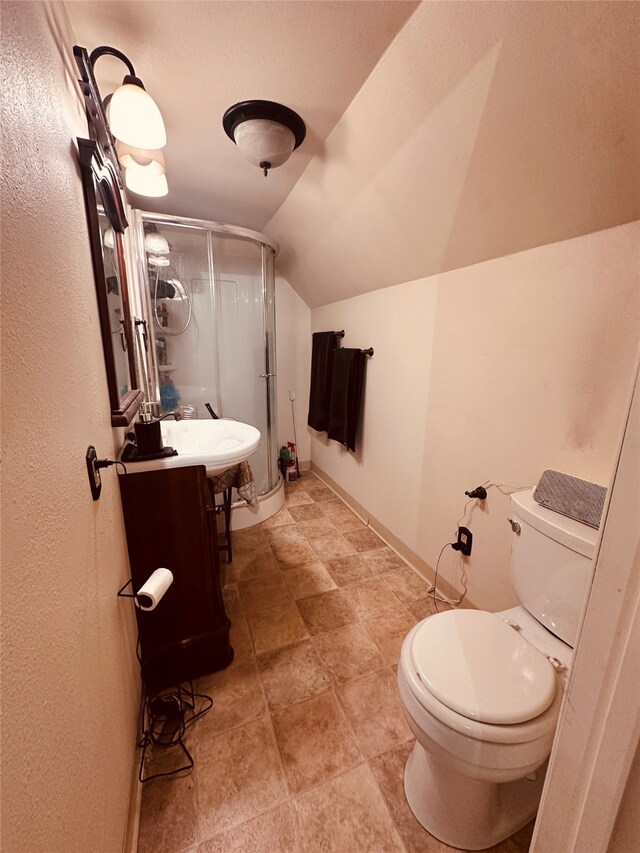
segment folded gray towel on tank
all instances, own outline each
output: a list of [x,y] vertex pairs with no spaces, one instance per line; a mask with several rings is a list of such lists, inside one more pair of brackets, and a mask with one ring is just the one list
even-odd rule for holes
[[544,471],[534,492],[533,497],[536,502],[552,510],[577,520],[594,528],[599,528],[607,492],[605,487],[550,469]]

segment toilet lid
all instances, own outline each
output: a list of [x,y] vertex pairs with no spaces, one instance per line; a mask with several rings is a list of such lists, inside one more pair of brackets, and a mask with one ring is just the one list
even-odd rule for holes
[[510,724],[528,721],[544,712],[552,704],[557,688],[555,669],[547,658],[497,615],[486,611],[453,610],[427,618],[416,631],[411,648],[413,663],[421,681],[432,695],[449,708],[465,717],[487,723]]

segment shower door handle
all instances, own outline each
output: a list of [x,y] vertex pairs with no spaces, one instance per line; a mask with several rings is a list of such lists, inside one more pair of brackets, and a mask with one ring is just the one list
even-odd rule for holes
[[263,378],[274,377],[276,376],[276,373],[264,373],[262,374],[258,374],[259,378]]

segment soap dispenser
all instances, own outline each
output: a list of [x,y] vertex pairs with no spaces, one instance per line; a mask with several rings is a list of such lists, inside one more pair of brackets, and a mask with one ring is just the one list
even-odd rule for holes
[[140,419],[134,423],[135,443],[138,457],[156,457],[165,455],[165,448],[163,444],[160,421],[168,417],[174,417],[177,422],[182,418],[181,414],[176,411],[169,412],[159,418],[153,417],[150,404],[143,404],[140,413]]

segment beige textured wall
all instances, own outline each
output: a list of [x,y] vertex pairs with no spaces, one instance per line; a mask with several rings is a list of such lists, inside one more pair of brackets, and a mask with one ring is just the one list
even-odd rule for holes
[[[466,500],[463,492],[487,480],[514,486],[535,484],[544,468],[552,468],[607,485],[610,475],[640,333],[640,222],[623,226],[370,293],[312,310],[312,330],[346,328],[345,346],[375,347],[375,355],[367,364],[361,446],[354,455],[312,431],[311,459],[428,565],[434,566],[439,550],[451,537]],[[496,610],[516,604],[508,572],[510,531],[505,520],[509,513],[509,499],[491,488],[485,509],[474,512],[468,525],[474,534],[474,550],[469,562],[469,600],[478,607]],[[456,554],[448,549],[441,564],[444,580],[457,581]]]
[[311,313],[309,308],[282,276],[276,274],[275,284],[276,292],[276,365],[278,377],[277,382],[277,423],[279,447],[293,440],[293,418],[289,390],[295,391],[296,397],[294,402],[295,422],[298,445],[298,455],[300,462],[308,463],[310,459],[310,435],[306,425],[308,412],[309,396]]
[[118,487],[112,468],[105,472],[102,496],[97,504],[91,500],[84,459],[87,446],[94,443],[100,456],[112,455],[114,448],[81,183],[72,145],[76,135],[87,135],[71,53],[74,39],[62,4],[2,3],[3,96],[2,303],[3,356],[2,371],[2,849],[8,853],[115,853],[122,849],[133,768],[139,676],[134,654],[134,631],[130,604],[115,597],[128,572]]
[[277,267],[311,307],[615,226],[640,218],[640,120],[640,17],[637,2],[471,2],[423,2],[407,21],[272,220],[264,228],[282,244]]

